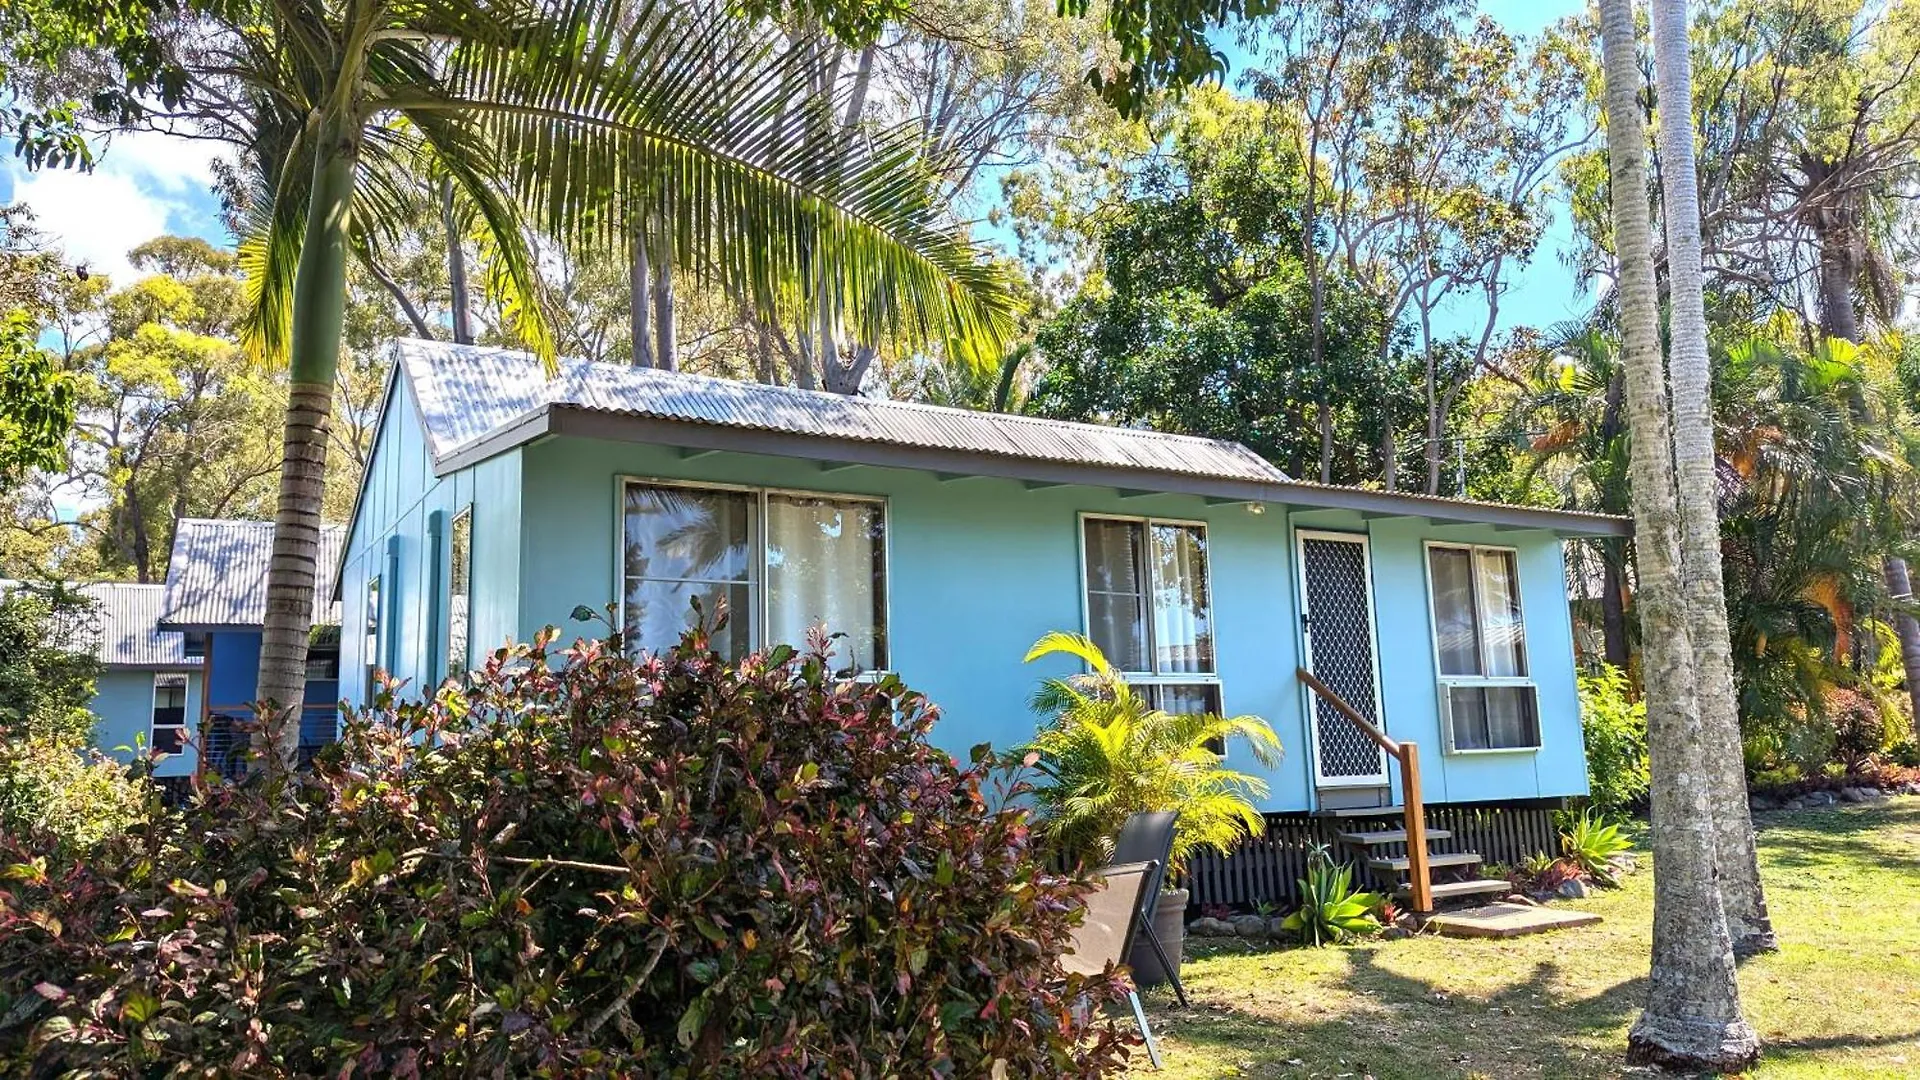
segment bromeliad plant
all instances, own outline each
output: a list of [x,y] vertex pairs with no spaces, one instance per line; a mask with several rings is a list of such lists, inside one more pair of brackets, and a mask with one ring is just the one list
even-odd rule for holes
[[1255,716],[1177,715],[1157,709],[1111,665],[1099,648],[1085,635],[1057,632],[1045,635],[1027,652],[1027,662],[1055,655],[1073,656],[1088,667],[1084,674],[1046,680],[1033,697],[1033,708],[1050,719],[1021,754],[1032,755],[1045,780],[1034,793],[1043,813],[1039,825],[1062,850],[1106,855],[1126,818],[1136,812],[1179,810],[1169,869],[1179,872],[1194,851],[1227,850],[1246,835],[1259,835],[1265,824],[1253,801],[1268,794],[1263,779],[1225,766],[1224,751],[1234,740],[1242,741],[1258,763],[1270,767],[1281,761],[1282,747],[1270,724]]
[[1298,934],[1304,944],[1317,947],[1377,932],[1382,925],[1374,913],[1390,906],[1382,895],[1353,889],[1352,866],[1334,863],[1324,845],[1315,845],[1309,856],[1307,877],[1297,882],[1302,900],[1302,906],[1283,921],[1282,929]]
[[1579,815],[1566,817],[1561,835],[1561,845],[1565,858],[1603,885],[1617,885],[1610,862],[1614,857],[1631,849],[1632,843],[1622,833],[1619,825],[1605,820],[1589,807],[1582,810]]

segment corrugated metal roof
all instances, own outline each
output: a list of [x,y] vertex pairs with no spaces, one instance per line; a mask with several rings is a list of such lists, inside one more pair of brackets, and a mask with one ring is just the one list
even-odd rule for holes
[[182,667],[200,665],[201,658],[185,656],[184,634],[177,631],[162,631],[158,625],[166,587],[160,584],[100,583],[83,587],[82,591],[93,597],[99,606],[99,638],[97,654],[105,665],[124,667]]
[[[268,569],[270,565],[274,524],[268,521],[199,519],[181,519],[176,526],[161,611],[164,624],[186,627],[258,627],[264,622]],[[315,625],[338,624],[338,614],[325,583],[333,579],[347,531],[342,526],[322,527],[316,579],[314,621]]]
[[1264,482],[1284,480],[1284,474],[1240,444],[1197,437],[841,395],[564,358],[557,376],[549,376],[537,359],[522,351],[407,339],[397,345],[397,355],[424,421],[430,449],[436,462],[547,406],[569,406],[598,412],[863,442],[988,454],[1017,459]]

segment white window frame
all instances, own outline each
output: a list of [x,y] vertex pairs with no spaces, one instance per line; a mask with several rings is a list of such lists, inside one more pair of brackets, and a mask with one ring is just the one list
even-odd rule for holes
[[[189,674],[180,672],[155,672],[151,689],[147,746],[150,752],[157,746],[156,733],[163,728],[179,731],[180,749],[166,752],[170,754],[185,753],[192,721],[187,715],[188,702],[191,694],[191,683]],[[155,722],[159,709],[159,694],[163,682],[171,683],[176,682],[181,689],[182,718],[179,725],[162,725]]]
[[[890,497],[819,489],[762,486],[627,474],[615,476],[614,497],[616,540],[614,555],[614,627],[624,632],[626,585],[625,553],[627,548],[625,493],[630,484],[681,489],[744,493],[757,498],[753,557],[749,559],[747,583],[752,602],[749,618],[749,649],[758,650],[766,647],[765,633],[768,622],[767,578],[768,540],[767,513],[769,496],[787,496],[867,503],[881,507],[883,533],[881,599],[877,609],[881,618],[886,664],[857,672],[853,678],[872,682],[895,672],[892,600],[894,531]],[[788,644],[803,650],[804,642]]]
[[[1079,564],[1078,592],[1081,602],[1081,632],[1091,640],[1092,636],[1086,527],[1088,521],[1113,521],[1139,525],[1150,534],[1143,538],[1151,545],[1150,531],[1154,525],[1198,528],[1207,540],[1207,571],[1204,583],[1209,630],[1213,635],[1213,671],[1202,673],[1162,673],[1155,671],[1120,671],[1128,685],[1149,688],[1149,700],[1159,707],[1159,692],[1151,688],[1167,686],[1197,686],[1209,688],[1223,716],[1231,715],[1226,705],[1224,687],[1220,674],[1219,640],[1216,628],[1212,583],[1214,572],[1209,523],[1203,520],[1084,511],[1077,514],[1075,525]],[[1157,663],[1157,650],[1154,638],[1153,581],[1149,580],[1146,587],[1147,609],[1144,613],[1145,654],[1151,663]],[[1144,568],[1151,578],[1155,568],[1149,565]]]
[[[1532,674],[1533,664],[1532,644],[1527,625],[1518,549],[1512,546],[1429,539],[1422,546],[1423,574],[1426,580],[1430,644],[1436,678],[1437,706],[1445,753],[1452,755],[1505,755],[1538,753],[1544,742],[1544,725],[1540,709],[1538,685]],[[1490,668],[1484,613],[1489,610],[1478,559],[1482,552],[1497,552],[1511,555],[1514,569],[1513,594],[1520,611],[1522,634],[1522,661],[1528,674],[1521,676],[1452,675],[1442,674],[1437,612],[1431,553],[1436,548],[1468,552],[1476,620],[1475,643],[1483,673]],[[1523,687],[1530,691],[1536,740],[1532,746],[1457,748],[1451,706],[1451,690],[1456,687],[1478,688]]]
[[385,670],[384,658],[388,628],[386,624],[385,613],[387,584],[382,573],[370,576],[362,592],[363,618],[358,629],[362,642],[363,651],[370,649],[372,654],[361,657],[362,705],[371,707],[378,693],[374,674],[376,670]]

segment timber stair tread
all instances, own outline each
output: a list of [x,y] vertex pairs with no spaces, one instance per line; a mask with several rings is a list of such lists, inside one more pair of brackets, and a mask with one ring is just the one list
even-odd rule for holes
[[[1458,897],[1498,893],[1510,893],[1513,888],[1512,883],[1506,880],[1486,879],[1473,880],[1433,884],[1430,889],[1434,900],[1450,899]],[[1403,885],[1396,891],[1396,895],[1408,895],[1411,890],[1409,885]]]
[[[1435,868],[1472,865],[1482,862],[1480,854],[1469,852],[1461,853],[1430,853],[1427,858],[1428,865]],[[1396,872],[1406,872],[1410,867],[1410,857],[1404,856],[1368,859],[1369,866],[1375,869]]]
[[1405,809],[1401,804],[1392,806],[1323,808],[1312,812],[1314,817],[1339,819],[1400,817],[1404,815]]
[[[1363,845],[1375,845],[1407,842],[1408,836],[1404,829],[1339,833],[1339,838],[1344,842]],[[1445,839],[1453,837],[1452,831],[1441,829],[1428,829],[1426,833],[1427,839]]]

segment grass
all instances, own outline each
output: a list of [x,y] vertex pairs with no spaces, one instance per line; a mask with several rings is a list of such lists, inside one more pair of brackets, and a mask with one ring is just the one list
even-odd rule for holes
[[[1297,1078],[1586,1078],[1632,1074],[1624,1059],[1626,1035],[1644,1000],[1650,944],[1652,877],[1643,853],[1640,872],[1587,900],[1561,903],[1603,915],[1599,925],[1507,941],[1444,939],[1427,936],[1314,950],[1189,939],[1184,974],[1194,1007],[1182,1011],[1167,990],[1154,990],[1147,1004],[1167,1059],[1166,1072],[1153,1074],[1139,1054],[1134,1074],[1178,1080],[1224,1077]],[[1760,849],[1768,899],[1782,949],[1742,963],[1740,979],[1745,1008],[1767,1047],[1756,1078],[1920,1077],[1920,797],[1873,804],[1761,815]]]

